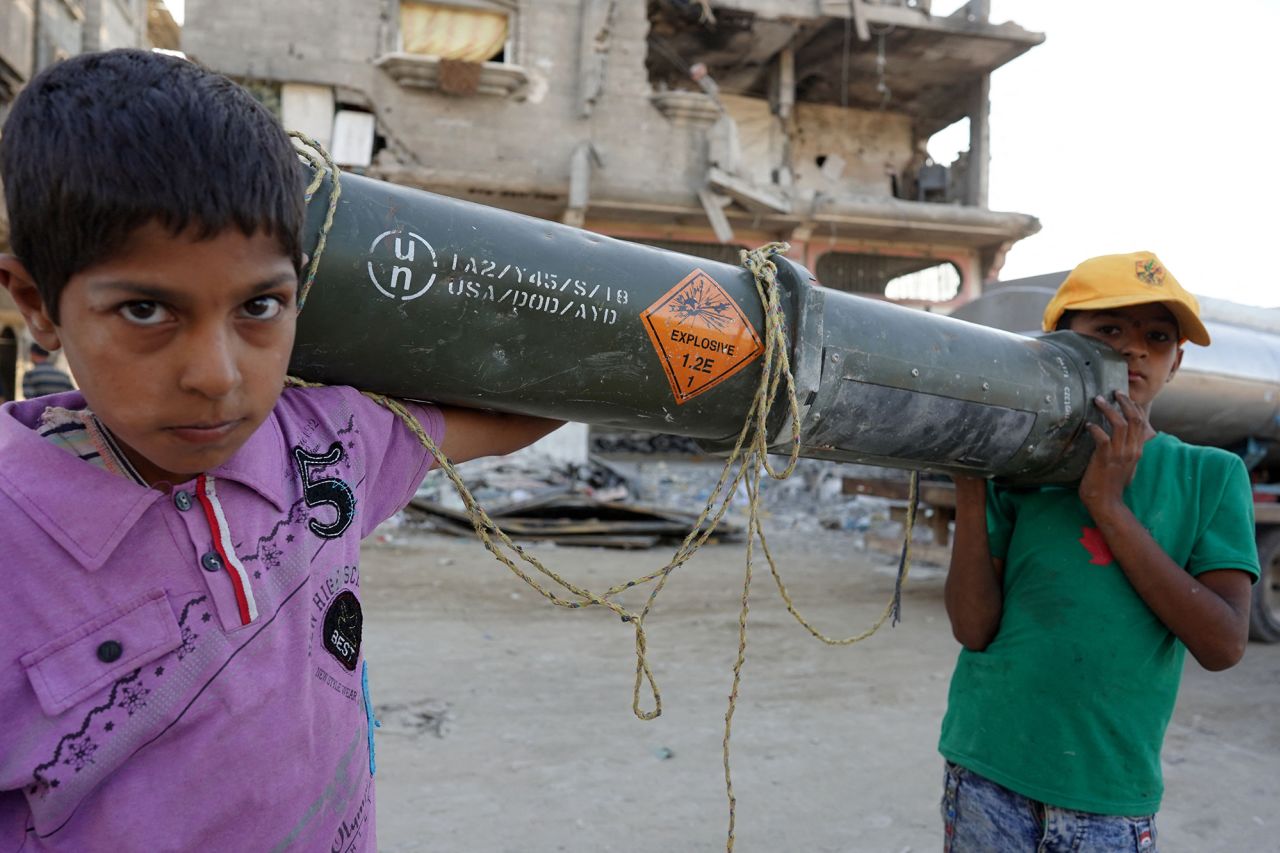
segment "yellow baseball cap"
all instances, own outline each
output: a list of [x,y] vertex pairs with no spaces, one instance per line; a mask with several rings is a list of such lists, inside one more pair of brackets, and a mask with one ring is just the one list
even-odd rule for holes
[[1153,253],[1149,252],[1097,256],[1080,263],[1061,284],[1046,308],[1043,318],[1044,331],[1053,331],[1066,310],[1097,310],[1158,302],[1164,304],[1176,318],[1182,338],[1203,346],[1210,345],[1210,337],[1199,317],[1198,299],[1184,289]]

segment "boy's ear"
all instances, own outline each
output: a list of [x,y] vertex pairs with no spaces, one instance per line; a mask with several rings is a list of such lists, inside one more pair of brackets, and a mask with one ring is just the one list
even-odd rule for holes
[[6,288],[23,317],[33,339],[43,347],[51,352],[62,348],[57,329],[31,276],[25,267],[15,256],[0,253],[0,286]]
[[1166,383],[1172,380],[1176,374],[1181,364],[1184,354],[1184,349],[1180,346],[1178,349],[1176,358],[1168,376],[1166,379]]

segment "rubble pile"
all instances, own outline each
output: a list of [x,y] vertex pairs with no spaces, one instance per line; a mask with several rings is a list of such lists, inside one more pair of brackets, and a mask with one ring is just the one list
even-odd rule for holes
[[[472,495],[507,534],[517,539],[549,541],[559,545],[581,545],[634,549],[682,540],[698,519],[698,509],[662,498],[647,504],[626,475],[595,457],[587,465],[537,466],[507,458],[478,460],[461,465],[458,470]],[[428,475],[408,509],[410,513],[442,533],[470,535],[473,527],[459,495],[442,471],[433,471]],[[741,538],[744,527],[727,519],[718,526],[710,541],[733,541]]]
[[[506,459],[481,459],[459,465],[458,472],[479,503],[514,539],[550,541],[562,545],[644,548],[681,540],[698,518],[724,467],[721,460],[684,458],[610,459],[592,455],[587,465],[538,465]],[[762,479],[761,516],[770,531],[804,534],[826,529],[851,534],[847,547],[864,548],[868,539],[889,540],[902,537],[902,523],[892,517],[897,502],[880,497],[844,493],[844,479],[878,469],[802,458],[788,480]],[[429,472],[408,510],[407,520],[446,534],[472,535],[472,526],[460,497],[442,470]],[[745,486],[740,484],[712,541],[736,541],[745,533],[748,505]],[[915,540],[927,542],[933,537],[922,524],[916,528]]]

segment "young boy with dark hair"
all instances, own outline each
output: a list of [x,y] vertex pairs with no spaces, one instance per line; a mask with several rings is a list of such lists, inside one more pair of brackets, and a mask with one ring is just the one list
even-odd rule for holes
[[[411,431],[350,387],[282,391],[294,335],[303,219],[303,169],[277,121],[234,83],[184,60],[143,51],[117,51],[65,60],[34,78],[13,105],[0,145],[14,256],[0,256],[0,276],[40,346],[64,352],[81,390],[0,408],[0,570],[7,612],[0,624],[0,850],[374,850],[372,706],[363,654],[359,541],[410,499],[432,461]],[[511,452],[556,427],[553,421],[426,406],[409,408],[453,460]]]
[[954,672],[939,748],[947,762],[943,811],[946,851],[1103,853],[1156,850],[1155,816],[1163,790],[1159,755],[1188,649],[1207,670],[1223,670],[1239,662],[1246,646],[1251,583],[1259,578],[1249,480],[1242,460],[1225,450],[1188,445],[1149,426],[1150,404],[1179,369],[1183,341],[1210,344],[1195,301],[1153,255],[1145,252],[1088,259],[1071,272],[1045,310],[1044,330],[1063,328],[1104,341],[1128,362],[1128,394],[1117,393],[1115,405],[1096,397],[1111,432],[1089,425],[1096,447],[1078,487],[1000,488],[978,479],[956,478],[957,526],[944,599],[955,636],[964,646]]

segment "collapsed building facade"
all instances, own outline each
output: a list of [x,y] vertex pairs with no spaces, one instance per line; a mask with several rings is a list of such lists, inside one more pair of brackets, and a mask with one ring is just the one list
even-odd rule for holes
[[[285,125],[318,138],[344,167],[366,175],[734,264],[740,250],[781,239],[825,286],[945,312],[979,295],[983,280],[994,277],[1011,245],[1040,228],[1033,216],[987,209],[989,74],[1044,40],[1014,24],[992,24],[986,0],[973,0],[951,13],[935,15],[928,0],[448,0],[436,1],[188,0],[182,47],[191,57],[242,82],[279,113]],[[933,163],[926,148],[934,134],[967,119],[970,148],[951,164]]]
[[[602,233],[736,263],[738,249],[781,239],[792,244],[791,257],[809,267],[825,286],[946,310],[977,295],[1013,243],[1039,229],[1034,217],[987,209],[989,74],[1044,38],[1014,25],[989,23],[985,2],[975,0],[947,16],[932,15],[929,3],[856,0],[449,0],[445,2],[312,0],[188,0],[182,47],[195,59],[245,82],[294,126],[328,144],[341,164],[375,177],[581,226]],[[971,149],[954,164],[934,164],[924,148],[932,135],[967,118]]]
[[[565,0],[330,1],[188,0],[182,47],[191,57],[244,83],[293,127],[324,143],[344,168],[411,186],[733,264],[742,248],[779,240],[827,286],[945,312],[978,296],[984,279],[994,278],[1010,245],[1039,230],[1034,217],[987,208],[989,75],[1044,39],[1015,25],[989,23],[987,1],[973,0],[953,13],[935,16],[928,1],[808,0]],[[936,164],[926,154],[929,137],[968,118],[970,149],[952,164]],[[562,437],[566,460],[585,461],[584,429]],[[621,433],[623,447],[648,451],[650,438]],[[596,448],[612,437],[597,433]]]
[[[331,150],[344,169],[716,260],[736,262],[739,249],[779,240],[827,286],[945,312],[977,296],[1014,242],[1039,230],[1034,216],[987,209],[989,80],[991,72],[1043,41],[1043,35],[988,20],[988,2],[974,0],[947,14],[934,14],[929,0],[599,0],[324,0],[188,0],[180,47],[192,58],[242,82],[291,127],[307,132]],[[155,0],[143,15],[143,0],[0,0],[0,101],[7,101],[30,73],[61,56],[83,50],[166,41],[172,21]],[[970,148],[950,164],[929,159],[927,141],[940,131],[967,119]]]

